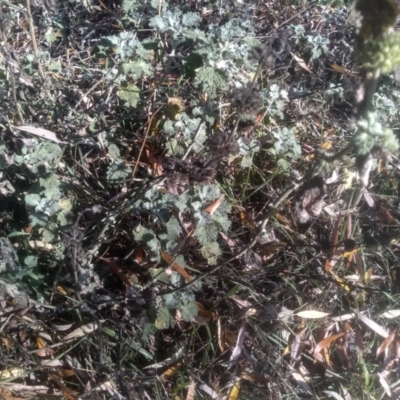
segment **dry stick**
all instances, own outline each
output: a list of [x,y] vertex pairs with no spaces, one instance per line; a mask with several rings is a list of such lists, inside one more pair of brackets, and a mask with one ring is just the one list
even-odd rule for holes
[[136,163],[134,169],[132,173],[131,182],[135,175],[140,161],[140,158],[144,149],[147,139],[148,135],[152,125],[152,122],[154,118],[160,110],[163,107],[160,107],[151,117],[146,130],[142,145],[140,149]]
[[20,121],[23,126],[24,124],[24,119],[21,112],[18,101],[17,100],[16,92],[15,79],[11,66],[9,66],[9,71],[11,79],[12,91],[13,100],[15,104]]
[[194,135],[192,143],[189,146],[186,152],[182,158],[182,160],[185,160],[188,156],[195,143],[196,140],[204,124],[204,117],[202,117],[196,130]]
[[[358,121],[363,118],[366,118],[368,113],[371,108],[373,97],[376,91],[377,86],[380,75],[380,70],[372,71],[368,72],[364,82],[365,88],[364,97],[357,111],[356,120]],[[369,179],[365,183],[362,179],[359,179],[359,187],[355,190],[355,195],[351,204],[349,204],[349,208],[353,208],[357,207],[363,196],[367,187]],[[364,163],[364,168],[371,168],[372,158]],[[359,171],[360,178],[361,178],[362,173]],[[369,176],[369,170],[366,176],[370,177]]]
[[[104,82],[112,70],[112,68],[101,78],[91,87],[90,87],[77,103],[75,106],[73,110],[76,111],[76,110],[82,101],[92,92],[103,82]],[[115,79],[119,76],[119,72],[116,77],[113,79]]]
[[36,41],[33,22],[30,5],[30,0],[26,0],[27,16],[28,21],[29,25],[33,49],[36,60],[38,64],[39,73],[44,81],[45,81],[46,77],[43,70],[41,62],[40,63],[39,53]]

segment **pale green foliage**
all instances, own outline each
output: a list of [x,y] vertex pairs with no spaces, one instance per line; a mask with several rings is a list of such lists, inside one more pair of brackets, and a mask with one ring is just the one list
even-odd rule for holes
[[212,215],[204,211],[206,207],[221,196],[221,193],[218,185],[205,185],[200,187],[194,188],[187,194],[183,194],[178,196],[169,194],[163,194],[155,188],[149,190],[145,195],[143,199],[137,201],[134,206],[133,211],[138,212],[145,210],[153,214],[158,219],[161,224],[157,224],[152,231],[150,228],[140,227],[139,232],[133,231],[134,238],[148,247],[158,260],[160,251],[169,251],[179,243],[182,233],[182,229],[178,221],[174,216],[174,212],[179,210],[192,218],[193,224],[196,228],[194,232],[194,237],[198,239],[200,246],[200,250],[210,265],[215,264],[218,258],[221,253],[218,242],[218,231],[228,232],[231,223],[228,217],[231,207],[228,201],[224,200]]
[[[249,143],[241,138],[239,138],[237,142],[239,147],[239,153],[241,157],[241,168],[251,168],[253,164],[253,157],[260,149],[259,142],[255,140],[251,140]],[[232,154],[229,158],[230,162],[231,162],[238,156],[236,155],[232,156]]]
[[118,92],[118,97],[126,103],[124,104],[128,107],[136,107],[136,106],[140,99],[140,89],[135,85],[129,85],[125,87],[122,87]]
[[37,177],[37,182],[32,185],[25,197],[25,202],[29,212],[29,217],[33,227],[40,227],[39,231],[42,235],[43,241],[47,242],[53,240],[60,226],[66,225],[71,222],[71,218],[72,200],[64,196],[64,187],[62,177],[55,171],[62,153],[62,149],[56,144],[48,141],[38,142],[34,138],[32,146],[24,146],[22,149],[22,155],[16,155],[15,160],[16,164],[23,165],[31,170]]
[[161,330],[163,329],[167,329],[172,326],[173,322],[170,312],[168,309],[163,307],[159,309],[157,313],[157,317],[155,321],[155,326],[156,328]]
[[380,88],[379,92],[375,93],[373,101],[374,110],[376,111],[376,117],[383,123],[389,125],[397,123],[397,118],[398,112],[400,105],[400,91],[393,88],[394,83],[392,79],[391,81],[387,82],[383,82]]
[[303,44],[305,50],[311,50],[312,55],[311,60],[317,59],[323,54],[329,54],[329,46],[330,42],[329,38],[319,35],[309,35],[305,34],[305,28],[301,25],[292,25],[295,35],[297,44]]
[[[184,154],[188,145],[193,144],[192,150],[198,154],[203,148],[204,143],[207,138],[204,126],[197,133],[197,129],[201,121],[201,118],[190,118],[186,113],[182,113],[177,121],[166,121],[163,127],[164,132],[172,138],[165,144],[169,153],[175,155]],[[197,134],[195,138],[196,131]]]
[[15,162],[18,164],[24,164],[35,174],[40,173],[39,168],[42,167],[48,169],[57,165],[58,159],[62,153],[62,149],[56,144],[51,142],[45,141],[38,143],[38,141],[34,139],[31,146],[24,146],[22,149],[22,155],[17,155],[15,158]]
[[228,88],[228,80],[226,75],[223,70],[212,67],[206,67],[208,66],[198,69],[196,77],[197,83],[207,95],[211,98],[216,97],[218,93]]
[[148,62],[141,60],[136,60],[134,61],[129,61],[123,64],[122,63],[122,68],[124,75],[134,80],[140,79],[142,76],[146,76],[150,75],[153,71],[153,67]]
[[58,61],[54,62],[51,62],[48,67],[49,72],[50,71],[57,72],[61,72],[62,68],[61,63]]
[[113,161],[119,161],[120,159],[120,151],[118,147],[118,146],[113,143],[111,143],[107,145],[108,155]]
[[398,32],[386,32],[386,33],[365,43],[361,49],[359,55],[360,60],[364,67],[369,69],[386,73],[393,71],[394,68],[400,66],[400,36]]
[[34,256],[30,255],[31,256],[27,256],[24,260],[24,264],[29,268],[33,268],[37,266],[38,262],[38,258]]
[[[160,5],[160,0],[123,0],[123,10],[132,22],[132,19],[139,28],[145,26],[147,27],[149,20],[153,15],[157,15]],[[166,2],[161,2],[161,11],[164,11],[166,8]]]
[[269,115],[273,116],[277,116],[282,119],[284,118],[283,112],[286,105],[288,101],[288,94],[286,90],[280,89],[278,85],[272,84],[267,90],[262,92],[262,96],[267,107],[267,111]]
[[150,21],[150,26],[157,29],[162,33],[168,32],[170,34],[176,39],[181,35],[184,35],[189,28],[194,28],[201,22],[201,18],[198,14],[191,12],[183,14],[179,9],[172,9],[164,12],[161,16],[157,16],[153,17]]
[[375,145],[377,145],[386,149],[390,152],[394,153],[398,151],[399,147],[399,142],[393,131],[389,128],[384,128],[380,122],[377,119],[375,113],[369,113],[366,119],[359,120],[357,126],[358,128],[352,139],[356,154],[361,155],[369,154]]
[[187,302],[187,303],[183,305],[181,312],[182,318],[185,321],[189,321],[193,318],[197,316],[198,312],[198,308],[196,303],[194,302]]
[[285,128],[274,130],[272,134],[275,140],[273,148],[269,149],[269,153],[277,158],[277,162],[280,167],[284,170],[288,169],[291,161],[296,159],[301,156],[301,148],[297,141],[295,128]]
[[117,185],[121,184],[123,180],[127,179],[130,175],[131,173],[131,169],[122,161],[112,161],[107,170],[107,181],[112,185]]
[[[195,300],[195,296],[191,289],[187,288],[186,290],[170,293],[158,298],[159,309],[155,323],[155,326],[159,329],[167,329],[171,324],[177,311],[180,311],[182,319],[187,322],[198,315],[198,308]],[[181,285],[182,277],[174,271],[171,276],[171,284],[178,287]],[[177,261],[182,267],[182,260],[177,260]]]
[[136,36],[133,32],[128,32],[124,31],[117,35],[111,36],[107,37],[107,38],[115,48],[115,53],[119,60],[123,62],[129,62],[131,57],[135,55],[138,58],[145,59],[151,55],[151,51],[145,49],[142,43],[138,40]]

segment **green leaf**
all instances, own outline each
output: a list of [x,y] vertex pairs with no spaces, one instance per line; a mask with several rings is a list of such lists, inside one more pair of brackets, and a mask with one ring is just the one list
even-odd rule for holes
[[221,255],[221,250],[219,245],[217,242],[213,242],[202,246],[201,250],[200,250],[203,257],[208,261],[209,265],[216,265],[218,257]]
[[163,302],[168,309],[177,309],[180,305],[180,300],[177,294],[178,293],[170,293],[172,294],[167,294],[163,296]]
[[24,260],[25,265],[29,268],[33,268],[37,266],[38,262],[38,261],[37,257],[33,256],[27,256]]
[[228,80],[226,74],[221,70],[211,67],[205,66],[198,69],[196,75],[196,79],[197,83],[206,94],[211,98],[215,98],[219,92],[228,89]]
[[124,74],[134,80],[140,79],[142,77],[146,75],[150,75],[153,71],[153,66],[147,62],[146,62],[142,60],[137,60],[133,61],[130,61],[126,63],[123,64],[122,67]]
[[39,203],[41,198],[40,197],[38,194],[32,193],[33,194],[29,194],[25,195],[25,201],[27,206],[36,207]]
[[136,107],[140,99],[140,89],[135,85],[129,85],[125,87],[120,89],[117,94],[120,99],[123,100],[128,107]]
[[164,307],[159,309],[157,313],[157,317],[155,321],[155,327],[160,330],[167,329],[171,326],[171,318],[170,311],[166,308]]
[[110,184],[115,185],[117,185],[121,183],[121,181],[129,177],[131,173],[131,171],[130,167],[123,162],[121,161],[113,161],[110,165],[107,171],[107,180]]
[[185,321],[189,322],[190,320],[198,315],[198,308],[196,303],[192,302],[187,302],[183,307],[181,311],[182,319]]
[[120,161],[120,152],[118,146],[113,143],[112,143],[107,146],[108,151],[108,156],[114,161]]

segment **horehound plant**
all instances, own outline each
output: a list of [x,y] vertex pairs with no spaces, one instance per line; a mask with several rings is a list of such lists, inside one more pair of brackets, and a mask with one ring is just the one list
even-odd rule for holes
[[[356,28],[356,52],[358,59],[365,69],[365,76],[363,84],[358,90],[359,96],[354,107],[352,126],[354,133],[347,145],[335,153],[331,153],[321,150],[316,151],[317,155],[315,163],[303,177],[297,179],[272,203],[259,225],[258,233],[254,236],[253,240],[230,258],[220,263],[174,291],[180,290],[191,285],[221,268],[244,254],[258,243],[262,243],[271,217],[275,215],[277,209],[293,192],[302,186],[304,194],[313,196],[313,191],[321,189],[309,187],[314,178],[326,174],[338,165],[343,164],[348,168],[349,156],[353,157],[355,166],[358,172],[358,184],[355,189],[353,195],[349,196],[348,207],[353,208],[357,207],[369,184],[370,173],[375,160],[380,159],[386,160],[399,149],[399,142],[392,129],[385,127],[378,121],[373,109],[373,97],[377,89],[378,80],[381,75],[391,72],[400,65],[400,34],[394,31],[394,25],[399,14],[399,7],[391,0],[358,0],[355,4],[352,14],[354,24]],[[257,46],[252,53],[253,58],[260,63],[252,83],[242,90],[246,94],[254,91],[257,74],[271,61],[272,47]],[[323,210],[317,204],[312,204],[313,209]],[[252,107],[239,103],[244,110]],[[315,197],[323,201],[323,194]],[[250,96],[242,95],[245,99]],[[313,203],[312,199],[307,203]]]

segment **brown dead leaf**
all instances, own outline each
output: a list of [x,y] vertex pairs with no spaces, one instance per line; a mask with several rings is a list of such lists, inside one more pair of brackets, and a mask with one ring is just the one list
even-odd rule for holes
[[389,211],[383,206],[381,204],[379,207],[379,212],[381,221],[385,224],[397,223],[396,222],[396,221]]
[[165,252],[161,252],[161,256],[164,261],[169,265],[171,265],[171,268],[180,274],[187,282],[191,282],[192,280],[191,276],[181,267],[178,263],[174,262],[174,260],[169,254]]
[[170,97],[169,96],[167,105],[165,109],[165,115],[170,119],[175,120],[179,119],[180,116],[185,109],[185,105],[183,99],[179,97]]
[[146,255],[144,248],[140,246],[139,246],[135,248],[133,252],[133,257],[135,261],[139,264],[141,264],[145,261]]
[[63,295],[67,295],[68,293],[62,286],[58,285],[57,287],[56,285],[56,290]]
[[204,212],[208,212],[211,216],[216,211],[221,204],[225,196],[226,195],[222,195],[222,196],[209,205],[208,207],[204,209]]
[[129,287],[133,285],[132,284],[130,280],[124,273],[122,269],[117,263],[117,262],[111,259],[102,258],[100,259],[107,263],[110,268],[111,272],[119,278],[125,285]]
[[219,232],[221,236],[232,252],[232,253],[236,251],[235,250],[237,246],[236,242],[233,240],[231,238],[221,231],[222,232]]
[[73,391],[64,385],[62,381],[61,380],[57,378],[52,376],[51,379],[52,381],[56,383],[56,384],[59,388],[67,400],[78,400],[78,398],[79,396]]
[[397,329],[394,329],[389,335],[382,343],[378,348],[376,354],[377,359],[381,353],[386,352],[391,345],[392,345],[393,341],[396,336],[397,332]]
[[336,63],[335,63],[331,65],[332,69],[336,71],[337,72],[344,74],[353,74],[349,70],[341,66]]
[[37,346],[39,350],[38,350],[34,353],[39,357],[46,357],[51,356],[54,352],[54,350],[50,348],[46,348],[47,346],[46,341],[45,343],[44,339],[39,336],[36,339]]
[[296,54],[290,53],[295,61],[299,64],[302,68],[311,73],[311,72],[304,60],[300,57],[295,55]]
[[225,330],[224,333],[224,340],[227,347],[230,347],[235,344],[236,340],[236,337],[234,333],[228,330]]
[[207,310],[201,310],[199,309],[198,311],[198,315],[208,320],[212,320],[217,318],[217,314],[211,311]]
[[182,365],[182,364],[183,363],[179,362],[177,363],[166,370],[161,376],[161,377],[163,380],[167,380],[175,374]]
[[163,174],[163,167],[161,163],[159,162],[158,158],[153,155],[149,150],[146,150],[146,155],[148,160],[151,165],[155,177],[162,176]]
[[324,351],[326,352],[334,341],[344,336],[346,334],[343,332],[325,338],[318,343],[315,348],[313,354],[314,358],[320,360],[320,354],[323,350]]
[[63,378],[69,378],[76,375],[75,371],[71,369],[63,369],[60,371]]
[[18,398],[13,396],[13,395],[8,389],[0,387],[0,399],[5,400],[23,400],[22,398]]
[[249,214],[243,211],[241,212],[240,213],[240,217],[243,224],[251,230],[255,230],[257,229],[257,225],[249,215]]

